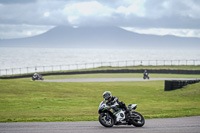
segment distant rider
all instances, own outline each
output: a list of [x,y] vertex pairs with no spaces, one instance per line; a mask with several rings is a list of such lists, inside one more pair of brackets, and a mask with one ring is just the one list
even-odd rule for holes
[[147,76],[148,75],[147,70],[144,70],[144,76]]
[[32,76],[36,79],[38,79],[38,73],[36,73]]
[[143,79],[147,79],[145,78],[149,79],[149,75],[147,71],[148,70],[144,70],[144,74]]
[[114,105],[116,101],[119,105],[121,107],[119,108],[125,109],[127,115],[128,113],[130,116],[130,112],[127,108],[124,102],[121,101],[121,102],[118,101],[118,97],[114,96],[113,97],[110,91],[105,91],[103,94],[104,101],[105,100],[108,102],[106,104],[109,106]]

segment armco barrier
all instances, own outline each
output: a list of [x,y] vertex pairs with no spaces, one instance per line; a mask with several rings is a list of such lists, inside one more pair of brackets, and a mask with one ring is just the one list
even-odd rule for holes
[[179,89],[189,84],[192,84],[200,82],[200,80],[165,80],[165,86],[164,90],[167,91],[169,91]]
[[184,66],[182,65],[189,66],[200,66],[200,60],[126,60],[122,61],[118,61],[102,62],[81,63],[81,64],[76,63],[74,64],[53,65],[53,64],[49,66],[37,66],[18,68],[8,68],[0,69],[0,76],[12,75],[21,74],[26,74],[38,72],[39,73],[51,72],[64,71],[85,70],[88,69],[109,68],[122,68],[127,69],[128,67],[139,66],[180,66]]
[[[79,74],[83,74],[100,73],[139,73],[143,74],[144,70],[148,70],[146,71],[151,74],[151,73],[155,73],[170,74],[200,74],[200,70],[177,70],[155,69],[117,69],[115,70],[99,70],[83,71],[79,71],[63,72],[54,72],[44,73],[40,73],[44,76],[51,75],[62,75]],[[16,75],[4,76],[0,76],[0,79],[8,79],[19,78],[23,78],[32,77],[33,73],[29,73],[31,74],[22,75],[18,75],[14,76]]]

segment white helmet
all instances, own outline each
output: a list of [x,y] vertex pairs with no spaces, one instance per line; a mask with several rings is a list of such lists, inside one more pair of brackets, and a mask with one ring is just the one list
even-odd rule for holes
[[112,98],[112,95],[110,91],[105,91],[103,94],[103,95],[104,100],[108,100],[111,96]]

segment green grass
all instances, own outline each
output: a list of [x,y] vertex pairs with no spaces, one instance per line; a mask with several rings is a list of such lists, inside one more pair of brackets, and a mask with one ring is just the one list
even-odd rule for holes
[[[117,73],[111,74],[104,73],[100,74],[82,74],[66,75],[60,75],[54,76],[56,75],[49,76],[45,76],[45,79],[66,79],[83,78],[141,78],[143,77],[143,73]],[[150,78],[200,78],[200,75],[194,74],[196,75],[188,74],[189,75],[181,74],[150,74],[152,73],[149,74]]]
[[[87,83],[71,83],[39,82],[35,82],[28,78],[21,79],[0,80],[0,122],[22,122],[45,121],[94,121],[98,120],[98,109],[99,103],[103,100],[102,95],[103,91],[109,90],[122,101],[123,101],[127,104],[133,103],[137,103],[138,107],[137,111],[142,113],[145,118],[167,118],[172,117],[195,116],[200,115],[200,83],[189,85],[181,89],[173,91],[164,92],[164,81],[133,82],[109,82]],[[44,79],[59,78],[83,78],[87,77],[91,78],[126,77],[141,77],[141,74],[90,74],[86,75],[75,75],[55,76],[45,76]],[[198,78],[200,75],[184,75],[162,74],[151,74],[151,77],[175,77],[180,78],[184,77],[191,78]]]

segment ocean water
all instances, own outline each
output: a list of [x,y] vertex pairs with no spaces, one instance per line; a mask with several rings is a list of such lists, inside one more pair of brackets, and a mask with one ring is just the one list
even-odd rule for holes
[[0,47],[0,65],[1,73],[5,69],[20,68],[35,67],[35,71],[37,69],[36,66],[43,66],[43,68],[49,66],[61,66],[65,65],[74,64],[99,63],[106,62],[129,61],[129,65],[131,61],[133,65],[147,65],[155,65],[155,63],[159,66],[159,62],[154,62],[159,59],[162,66],[165,59],[164,63],[169,64],[171,63],[170,60],[180,60],[176,63],[185,64],[191,64],[200,65],[200,49],[187,50],[187,49],[183,50],[171,49],[172,50],[166,49],[150,49],[152,50],[144,49],[79,49],[57,48],[10,48]]

